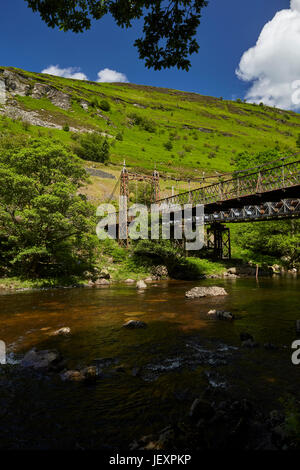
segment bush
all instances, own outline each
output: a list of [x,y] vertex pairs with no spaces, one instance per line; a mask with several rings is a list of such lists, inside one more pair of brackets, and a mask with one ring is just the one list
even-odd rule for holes
[[142,116],[135,113],[133,113],[128,116],[128,117],[133,120],[134,125],[136,125],[140,127],[142,129],[146,131],[151,133],[155,133],[156,131],[156,126],[154,122],[155,121],[150,120],[145,117]]
[[171,141],[170,140],[168,141],[165,143],[164,144],[164,148],[165,146],[166,150],[171,151],[173,149],[173,145]]
[[111,108],[109,102],[106,100],[101,100],[99,104],[100,109],[101,109],[106,112],[110,111]]
[[116,140],[121,141],[123,141],[123,135],[120,131],[116,136]]
[[70,131],[70,128],[68,124],[65,124],[63,127],[63,131],[68,132]]
[[110,146],[108,140],[100,135],[95,133],[90,134],[85,134],[80,137],[78,143],[74,147],[74,152],[81,158],[85,160],[99,162],[104,163],[109,160],[110,152]]

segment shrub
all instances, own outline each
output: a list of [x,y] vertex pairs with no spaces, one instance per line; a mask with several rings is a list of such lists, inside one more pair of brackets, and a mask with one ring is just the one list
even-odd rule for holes
[[81,158],[85,160],[94,161],[104,163],[109,160],[110,148],[109,144],[107,139],[104,139],[101,135],[94,133],[90,134],[85,134],[80,136],[78,144],[74,146],[74,150],[77,155]]
[[121,141],[123,141],[123,135],[120,131],[116,136],[116,140]]
[[99,104],[100,109],[101,109],[106,112],[110,111],[111,108],[109,102],[106,100],[101,100]]
[[68,132],[70,131],[70,128],[68,124],[65,124],[63,127],[63,131]]
[[150,120],[147,118],[142,116],[135,113],[133,113],[128,116],[128,117],[133,120],[133,124],[138,126],[146,131],[151,133],[155,133],[156,131],[156,126],[154,122],[155,121]]
[[168,142],[164,143],[164,148],[165,146],[166,150],[171,151],[173,149],[173,145],[171,141],[166,141]]

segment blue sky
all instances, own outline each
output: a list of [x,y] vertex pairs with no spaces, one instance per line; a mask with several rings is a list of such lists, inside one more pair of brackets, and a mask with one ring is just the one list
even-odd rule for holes
[[96,80],[98,71],[107,68],[124,73],[130,82],[134,83],[178,89],[231,99],[239,97],[243,99],[250,85],[237,78],[235,71],[244,52],[255,44],[264,25],[273,18],[277,10],[288,9],[290,4],[289,0],[253,0],[249,1],[233,0],[210,0],[209,5],[203,12],[203,18],[197,34],[200,45],[200,52],[192,57],[192,65],[189,72],[172,69],[161,71],[148,70],[138,58],[137,50],[132,46],[135,39],[141,32],[141,22],[136,22],[133,28],[126,30],[118,28],[109,16],[98,22],[94,22],[92,29],[82,34],[65,33],[48,28],[40,19],[39,15],[29,10],[24,0],[9,0],[1,7],[0,30],[1,47],[0,58],[0,65],[17,67],[33,71],[39,72],[51,65],[58,65],[62,67],[80,67],[90,80]]

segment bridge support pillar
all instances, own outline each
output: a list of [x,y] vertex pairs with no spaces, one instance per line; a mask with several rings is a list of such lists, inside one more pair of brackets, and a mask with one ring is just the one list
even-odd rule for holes
[[219,223],[213,223],[207,230],[207,248],[213,251],[214,258],[219,259],[231,259],[231,246],[230,233],[230,229],[224,225]]

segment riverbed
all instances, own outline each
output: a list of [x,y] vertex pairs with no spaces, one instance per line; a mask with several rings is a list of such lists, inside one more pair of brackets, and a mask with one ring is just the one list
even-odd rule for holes
[[[2,291],[0,297],[0,339],[7,344],[8,362],[12,364],[9,375],[12,385],[1,389],[2,427],[4,431],[0,447],[17,448],[127,448],[132,441],[163,428],[184,418],[195,397],[202,396],[208,389],[238,398],[251,398],[259,408],[269,411],[280,406],[280,399],[286,395],[299,396],[300,367],[291,363],[291,344],[297,338],[295,324],[300,317],[300,280],[294,277],[279,277],[252,279],[204,280],[200,282],[163,281],[149,284],[147,289],[138,291],[135,286],[118,284],[96,288],[55,289],[17,293]],[[16,364],[32,347],[38,350],[55,349],[65,358],[67,369],[80,369],[98,362],[103,370],[101,378],[93,385],[63,382],[58,373],[35,373],[23,375]],[[196,285],[217,285],[225,288],[229,296],[188,300],[184,293]],[[236,319],[231,322],[210,319],[206,314],[210,309],[225,310],[233,313]],[[253,336],[258,346],[250,349],[241,347],[240,334],[246,332]],[[126,330],[121,326],[130,319],[140,320],[148,324],[146,329]],[[71,336],[51,336],[52,331],[68,326],[71,330]],[[18,371],[19,377],[14,376],[14,366]]]

